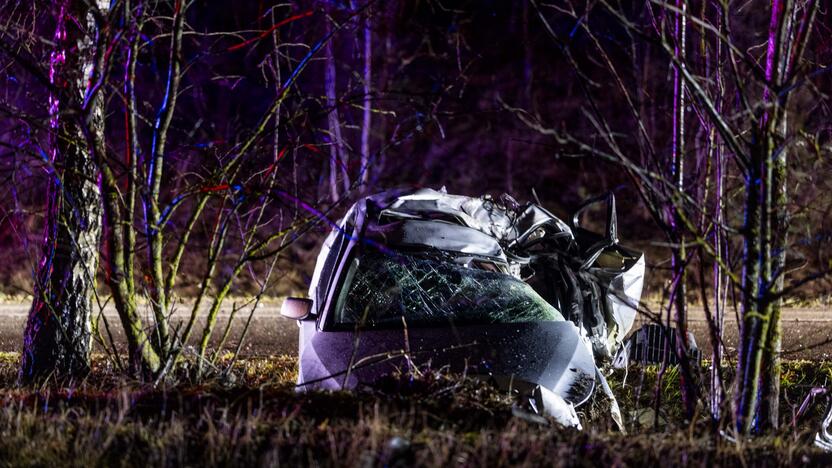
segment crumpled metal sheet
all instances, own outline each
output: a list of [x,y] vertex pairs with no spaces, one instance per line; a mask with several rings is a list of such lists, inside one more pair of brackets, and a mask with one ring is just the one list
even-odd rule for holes
[[[360,199],[337,225],[343,230],[347,225],[362,226],[364,235],[385,245],[413,248],[428,248],[493,259],[504,272],[520,278],[522,267],[530,262],[528,247],[541,238],[558,239],[565,245],[575,245],[578,234],[567,223],[536,204],[521,205],[509,197],[499,201],[488,197],[471,197],[449,194],[444,190],[422,188],[414,190],[391,190]],[[633,325],[642,290],[645,267],[644,257],[640,253],[628,268],[622,268],[612,254],[599,256],[590,269],[574,272],[581,290],[589,289],[592,294],[583,293],[587,305],[577,312],[585,323],[580,323],[597,356],[610,362]],[[310,296],[315,299],[322,269],[336,236],[340,234],[337,228],[327,238],[320,252],[310,287]],[[565,310],[559,311],[568,317]]]
[[616,343],[622,343],[635,321],[637,313],[638,301],[642,294],[645,271],[645,259],[642,254],[632,267],[614,278],[610,284],[611,291],[608,295],[611,302],[613,319],[619,325],[612,340]]
[[[395,196],[392,202],[381,210],[380,215],[403,218],[432,219],[439,221],[452,222],[474,229],[487,235],[504,245],[513,246],[524,240],[543,224],[552,223],[569,237],[575,238],[567,224],[538,205],[528,205],[520,213],[511,212],[512,207],[507,207],[501,203],[486,197],[477,198],[458,195],[450,195],[443,191],[424,188],[405,195]],[[390,191],[372,198],[373,202],[383,203],[389,200]],[[444,219],[437,215],[447,215]]]
[[480,231],[463,226],[424,220],[409,220],[401,222],[397,229],[391,235],[390,242],[402,246],[428,246],[440,250],[458,252],[466,254],[481,256],[507,261],[503,249],[495,239]]
[[483,376],[505,384],[501,388],[518,387],[525,382],[545,387],[576,407],[588,401],[596,387],[596,367],[591,351],[582,343],[576,325],[567,321],[544,321],[504,324],[486,324],[451,326],[429,326],[402,328],[369,328],[359,331],[353,329],[320,332],[313,321],[307,320],[300,322],[298,389],[303,390],[335,390],[357,388],[370,384],[383,375],[399,371],[412,365],[450,371],[471,376]]
[[814,445],[822,449],[827,452],[832,452],[832,433],[830,433],[830,425],[832,425],[832,404],[830,404],[826,415],[821,424],[821,429],[815,434]]
[[543,416],[548,416],[561,426],[582,430],[582,426],[574,405],[566,401],[558,395],[545,387],[537,384],[530,391],[518,398],[518,402],[512,408],[513,415],[527,421],[547,426],[550,421]]
[[[327,328],[312,320],[301,321],[299,388],[352,388],[363,385],[403,363],[429,363],[473,375],[504,376],[541,387],[527,395],[539,414],[547,414],[566,426],[580,427],[574,408],[586,401],[599,384],[608,398],[613,419],[623,428],[618,405],[598,366],[610,362],[634,322],[646,265],[642,254],[619,246],[614,222],[605,236],[568,224],[535,203],[522,205],[506,195],[500,199],[448,195],[444,189],[391,190],[361,199],[351,207],[323,243],[308,292],[318,313],[335,313],[335,328]],[[609,196],[608,219],[614,220],[614,198]],[[544,288],[527,280],[536,273]],[[406,328],[423,320],[427,326]]]

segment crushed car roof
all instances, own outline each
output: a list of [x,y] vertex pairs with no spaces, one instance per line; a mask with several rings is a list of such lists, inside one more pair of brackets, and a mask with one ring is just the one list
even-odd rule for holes
[[[554,304],[569,319],[583,327],[597,354],[610,361],[634,323],[643,283],[644,257],[642,253],[629,250],[618,245],[614,198],[607,196],[612,224],[606,237],[582,229],[578,224],[579,209],[573,218],[571,226],[538,204],[532,203],[521,204],[506,194],[498,200],[489,196],[475,197],[448,194],[445,189],[420,188],[408,190],[390,190],[361,199],[352,206],[324,243],[310,286],[310,297],[315,298],[322,267],[336,236],[352,230],[349,225],[367,241],[382,246],[401,248],[432,249],[490,260],[512,276],[523,279],[522,271],[535,257],[557,255],[570,261],[559,261],[559,269],[575,270],[564,279],[576,282],[575,289],[592,288],[596,282],[604,294],[595,294],[594,304],[577,304],[582,298],[561,298],[561,304]],[[542,241],[563,247],[558,253],[551,250],[535,251],[535,246]]]
[[[580,426],[573,406],[583,404],[597,387],[609,398],[613,419],[622,424],[615,398],[599,368],[611,364],[634,320],[643,283],[644,255],[618,245],[615,200],[611,193],[591,200],[578,209],[568,224],[536,203],[521,204],[510,197],[468,197],[425,188],[413,190],[391,190],[358,200],[334,227],[322,246],[309,290],[315,317],[300,320],[298,388],[351,388],[370,383],[404,363],[409,367],[418,360],[473,375],[484,375],[517,391],[521,382],[535,412],[542,409],[564,425]],[[607,220],[605,233],[592,232],[580,227],[579,216],[589,205],[606,202]]]

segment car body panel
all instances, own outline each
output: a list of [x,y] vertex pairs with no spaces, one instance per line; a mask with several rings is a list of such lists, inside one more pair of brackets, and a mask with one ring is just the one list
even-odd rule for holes
[[[591,395],[599,375],[598,365],[609,360],[633,324],[643,283],[644,255],[618,245],[613,196],[608,195],[608,235],[601,235],[579,228],[576,214],[571,226],[535,203],[522,206],[509,197],[501,201],[447,194],[443,189],[390,190],[358,200],[334,226],[320,251],[309,292],[315,314],[300,322],[298,389],[346,389],[369,385],[386,374],[410,366],[427,366],[491,378],[498,381],[537,384],[572,406],[580,405]],[[559,284],[557,293],[544,299],[568,320],[501,323],[441,323],[375,327],[364,323],[346,328],[333,323],[340,291],[350,281],[348,270],[353,258],[359,258],[367,248],[395,255],[400,249],[447,253],[455,264],[467,267],[484,261],[503,274],[525,281],[524,272],[554,273]]]
[[301,359],[299,383],[303,389],[324,389],[335,390],[370,385],[380,377],[410,365],[427,366],[435,369],[446,368],[453,372],[499,378],[508,377],[521,381],[542,385],[576,406],[584,402],[593,392],[595,381],[595,363],[576,326],[570,322],[537,322],[506,324],[408,328],[355,331],[317,331],[313,321],[302,322],[300,346]]

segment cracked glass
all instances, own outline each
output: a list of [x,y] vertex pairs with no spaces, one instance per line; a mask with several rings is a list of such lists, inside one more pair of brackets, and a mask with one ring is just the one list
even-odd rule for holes
[[508,323],[542,321],[564,321],[560,312],[541,297],[527,283],[502,272],[470,267],[454,262],[453,257],[439,253],[427,253],[380,252],[374,249],[366,249],[364,253],[352,260],[336,307],[336,325],[361,324],[371,326],[402,324],[402,316],[408,324],[489,323]]

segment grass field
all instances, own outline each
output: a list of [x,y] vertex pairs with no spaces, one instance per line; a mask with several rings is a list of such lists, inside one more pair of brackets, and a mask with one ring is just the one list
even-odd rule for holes
[[[656,379],[655,369],[631,369],[626,376],[619,372],[610,378],[627,421],[628,434],[613,431],[604,411],[591,404],[580,408],[584,432],[529,421],[513,411],[510,399],[484,383],[436,373],[390,377],[372,391],[298,394],[294,391],[295,359],[289,356],[238,361],[231,377],[197,385],[189,383],[157,387],[121,379],[100,359],[88,379],[70,385],[23,388],[15,386],[17,354],[0,354],[0,466],[368,466],[536,466],[681,465],[776,466],[832,463],[831,458],[810,444],[825,406],[823,401],[795,427],[787,424],[779,434],[746,441],[735,441],[714,431],[705,415],[688,424],[680,420],[674,371],[666,374],[662,384],[665,404],[656,428],[651,410]],[[783,413],[790,416],[812,386],[824,384],[832,375],[832,365],[808,362],[790,362],[784,373]]]

